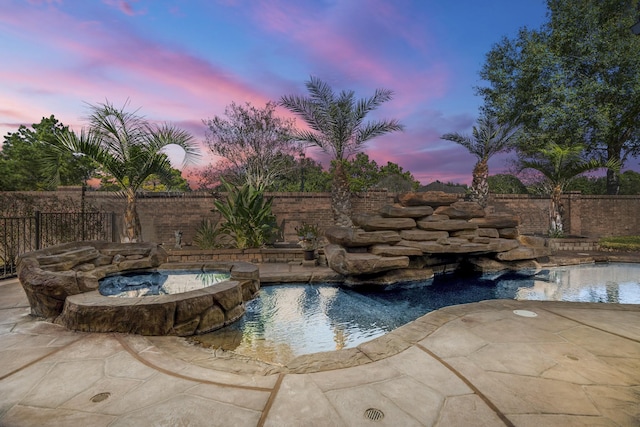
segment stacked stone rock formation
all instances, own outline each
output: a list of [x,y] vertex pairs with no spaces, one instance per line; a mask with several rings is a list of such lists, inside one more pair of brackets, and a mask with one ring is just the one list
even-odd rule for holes
[[[242,262],[206,262],[172,265],[166,264],[167,254],[160,246],[152,243],[135,243],[79,242],[56,246],[22,255],[19,259],[18,276],[30,302],[32,315],[50,318],[72,330],[91,332],[111,332],[134,333],[145,335],[177,335],[184,336],[203,333],[220,328],[240,318],[245,312],[244,302],[255,297],[260,287],[258,266]],[[212,286],[179,294],[123,298],[103,296],[98,292],[99,280],[108,275],[128,271],[156,269],[186,269],[205,272],[222,270],[230,272],[230,279]]]
[[518,217],[510,214],[499,214],[487,215],[482,207],[474,202],[459,201],[458,195],[439,192],[420,193],[406,193],[399,196],[397,204],[383,207],[377,215],[356,215],[353,219],[357,228],[334,227],[327,230],[326,236],[330,244],[325,247],[328,265],[338,273],[353,278],[371,278],[382,273],[387,277],[391,275],[395,279],[427,278],[432,273],[428,268],[421,274],[415,271],[427,267],[457,263],[463,260],[472,262],[480,269],[500,270],[510,268],[524,260],[532,260],[549,254],[543,239],[518,235]]
[[54,317],[61,314],[67,296],[98,290],[99,280],[109,275],[123,271],[148,269],[156,267],[167,261],[167,253],[159,246],[152,243],[139,243],[123,244],[96,241],[92,242],[76,242],[59,245],[21,255],[18,260],[17,271],[19,279],[29,300],[32,315],[44,317]]

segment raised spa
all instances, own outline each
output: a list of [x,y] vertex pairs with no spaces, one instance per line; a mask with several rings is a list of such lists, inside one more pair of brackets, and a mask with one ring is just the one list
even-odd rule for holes
[[407,285],[395,285],[382,289],[378,287],[365,287],[351,288],[327,284],[286,284],[262,287],[258,298],[246,303],[246,315],[234,324],[214,332],[190,338],[208,347],[220,348],[267,362],[285,364],[299,355],[355,347],[362,343],[383,335],[431,311],[447,306],[493,299],[512,299],[640,304],[640,264],[596,264],[590,265],[553,268],[547,270],[481,276],[472,278],[449,275],[436,276],[435,280]]
[[113,275],[100,280],[99,291],[101,295],[119,297],[141,297],[157,295],[166,295],[179,294],[209,287],[230,279],[231,275],[229,271],[214,271],[168,270],[159,270],[148,272],[138,272]]

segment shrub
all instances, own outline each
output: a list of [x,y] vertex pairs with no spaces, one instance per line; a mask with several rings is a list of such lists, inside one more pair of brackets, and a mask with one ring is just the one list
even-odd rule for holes
[[196,231],[193,242],[199,249],[211,249],[220,248],[225,246],[224,237],[218,223],[219,221],[208,219],[203,219]]
[[602,248],[622,250],[635,251],[640,250],[640,236],[614,236],[612,237],[607,237],[599,239],[599,246]]
[[226,233],[234,239],[236,247],[240,249],[261,247],[270,240],[277,229],[276,219],[272,212],[273,198],[265,198],[263,189],[246,184],[240,187],[235,187],[223,181],[227,193],[226,200],[222,201],[218,200],[214,201],[214,205],[225,221],[220,228],[221,232]]

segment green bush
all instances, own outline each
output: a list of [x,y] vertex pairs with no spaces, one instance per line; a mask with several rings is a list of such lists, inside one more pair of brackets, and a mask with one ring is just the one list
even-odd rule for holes
[[224,235],[217,221],[209,219],[203,219],[196,231],[193,242],[199,249],[212,249],[224,247],[226,246],[224,237],[229,237]]
[[240,249],[261,247],[271,239],[274,233],[278,229],[275,217],[272,212],[272,198],[265,198],[263,189],[246,184],[240,187],[235,187],[229,183],[223,182],[227,192],[226,200],[222,201],[218,200],[214,201],[214,205],[225,221],[221,226],[220,230],[234,239],[236,247]]
[[640,236],[614,236],[612,237],[607,237],[599,239],[599,246],[603,248],[621,250],[635,251],[640,250]]

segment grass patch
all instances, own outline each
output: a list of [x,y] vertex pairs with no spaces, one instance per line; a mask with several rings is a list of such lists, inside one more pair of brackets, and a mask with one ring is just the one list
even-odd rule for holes
[[640,236],[615,236],[611,237],[606,237],[599,239],[598,243],[601,248],[605,248],[612,249],[630,251],[640,251]]

